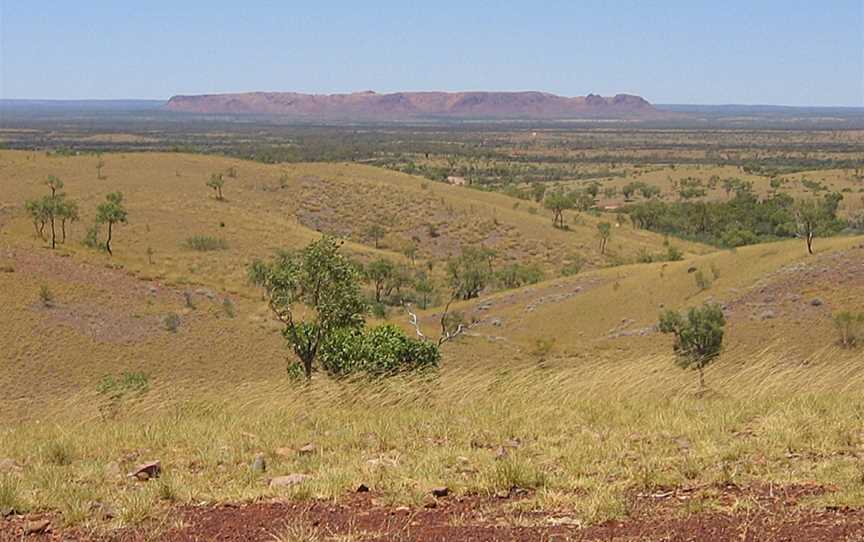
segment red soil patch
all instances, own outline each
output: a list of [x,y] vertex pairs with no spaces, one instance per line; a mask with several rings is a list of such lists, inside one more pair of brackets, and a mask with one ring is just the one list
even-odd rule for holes
[[[779,487],[761,485],[748,488],[729,486],[671,490],[639,495],[632,497],[630,518],[583,528],[574,515],[565,511],[515,512],[507,506],[510,501],[482,497],[444,498],[436,501],[434,508],[394,508],[381,505],[369,494],[357,495],[340,502],[268,503],[207,507],[180,507],[169,512],[167,525],[177,525],[166,529],[155,540],[178,542],[207,541],[268,541],[302,527],[310,540],[405,541],[547,541],[551,540],[608,541],[697,541],[707,540],[782,541],[793,540],[826,541],[858,539],[864,536],[864,511],[847,509],[810,509],[797,506],[801,500],[825,492],[818,486],[799,486]],[[134,531],[119,531],[107,536],[93,536],[74,530],[27,536],[25,540],[112,540],[133,541],[154,540],[152,530],[141,529]],[[721,510],[687,515],[682,509],[682,503],[710,494]],[[0,520],[0,542],[20,540],[25,518]],[[731,512],[735,503],[747,503],[739,512]]]

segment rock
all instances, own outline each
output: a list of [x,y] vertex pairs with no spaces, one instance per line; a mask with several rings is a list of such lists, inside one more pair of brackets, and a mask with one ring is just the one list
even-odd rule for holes
[[510,492],[506,490],[503,490],[496,492],[495,497],[499,499],[509,499],[510,497]]
[[254,458],[251,465],[251,470],[255,473],[262,473],[266,471],[266,461],[264,453],[258,453]]
[[38,534],[42,534],[47,533],[51,531],[51,524],[50,520],[45,519],[43,520],[36,520],[27,522],[24,526],[23,534],[26,535]]
[[766,320],[773,319],[777,316],[773,310],[765,310],[767,311],[763,311],[760,315],[760,320]]
[[309,443],[298,450],[299,455],[310,455],[314,453],[315,453],[316,449],[315,445],[311,443]]
[[269,486],[270,488],[287,487],[301,484],[311,478],[311,476],[305,474],[296,473],[288,475],[276,477],[270,480]]
[[504,459],[509,455],[506,448],[502,446],[496,450],[495,457],[497,459]]
[[697,270],[697,268],[692,266],[687,269],[687,273],[690,274],[695,273]]
[[495,326],[496,327],[500,327],[503,325],[503,321],[499,318],[492,318],[494,319],[490,320],[491,325]]
[[441,498],[449,495],[450,491],[448,487],[441,487],[433,488],[430,493],[435,497]]
[[135,467],[127,476],[131,478],[136,478],[142,481],[146,481],[152,478],[157,478],[161,473],[161,462],[158,460],[143,463]]
[[555,526],[569,526],[582,527],[583,523],[579,519],[570,517],[554,517],[547,520],[548,524]]
[[410,512],[410,508],[407,506],[402,505],[404,506],[395,507],[394,512],[399,513],[406,513]]
[[361,483],[356,489],[357,494],[358,493],[366,493],[370,491],[369,487],[366,485]]
[[814,299],[810,301],[810,305],[816,307],[818,307],[823,305],[823,301],[822,300],[818,298],[814,298]]

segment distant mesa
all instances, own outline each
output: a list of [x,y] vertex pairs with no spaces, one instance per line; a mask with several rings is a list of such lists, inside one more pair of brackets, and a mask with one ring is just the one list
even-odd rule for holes
[[164,107],[172,111],[202,114],[263,115],[282,116],[307,120],[372,120],[447,119],[547,119],[622,118],[652,117],[661,113],[643,97],[627,94],[618,94],[612,97],[605,97],[594,94],[582,97],[564,97],[538,91],[512,92],[403,92],[383,94],[370,91],[345,94],[318,95],[287,92],[257,92],[207,95],[173,96]]

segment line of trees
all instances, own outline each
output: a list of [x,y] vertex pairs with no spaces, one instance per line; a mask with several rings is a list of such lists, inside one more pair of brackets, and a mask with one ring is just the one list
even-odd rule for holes
[[[42,197],[25,201],[24,208],[34,227],[36,236],[46,242],[50,240],[51,249],[55,249],[58,243],[65,244],[67,237],[67,225],[81,220],[78,202],[69,198],[63,190],[66,185],[61,179],[50,174],[43,183],[50,193]],[[103,247],[111,256],[112,252],[111,245],[115,225],[127,223],[128,213],[123,202],[123,195],[119,192],[113,192],[106,195],[106,200],[97,207],[94,226],[88,231],[85,244]],[[98,243],[98,227],[106,223],[108,227],[107,237],[104,244]]]
[[842,195],[836,192],[827,194],[822,197],[796,200],[787,194],[777,193],[761,199],[749,191],[739,191],[731,200],[719,202],[695,201],[663,202],[654,200],[630,205],[625,208],[634,226],[659,233],[687,238],[726,248],[741,246],[785,238],[801,238],[806,241],[808,250],[811,254],[814,237],[832,235],[841,232],[847,223],[837,215]]

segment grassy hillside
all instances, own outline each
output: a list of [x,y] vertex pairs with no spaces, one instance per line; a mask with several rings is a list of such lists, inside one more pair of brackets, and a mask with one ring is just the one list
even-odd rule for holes
[[[532,213],[506,196],[431,183],[406,175],[353,164],[270,166],[210,157],[176,154],[105,155],[104,179],[96,179],[96,157],[3,152],[0,156],[0,175],[6,188],[0,213],[0,345],[0,421],[0,460],[9,459],[0,475],[0,507],[59,511],[61,522],[112,528],[160,519],[173,504],[282,498],[337,498],[366,483],[384,504],[424,505],[431,487],[446,485],[458,495],[486,495],[525,490],[528,498],[505,503],[514,514],[531,509],[565,511],[586,524],[631,515],[639,496],[684,487],[690,496],[680,512],[693,513],[729,506],[716,489],[729,484],[818,485],[807,505],[863,505],[858,455],[864,447],[857,408],[849,408],[864,389],[860,351],[839,348],[830,317],[837,310],[864,310],[864,238],[816,239],[817,254],[809,258],[801,240],[711,252],[699,245],[671,241],[687,251],[684,261],[604,267],[592,240],[595,217],[571,218],[571,231],[553,230],[550,217]],[[581,250],[594,264],[583,272],[453,305],[470,323],[466,334],[443,347],[442,368],[435,379],[394,379],[381,383],[335,382],[318,375],[309,388],[285,379],[287,349],[258,292],[245,284],[246,263],[282,247],[299,247],[320,235],[316,228],[350,237],[346,250],[362,259],[384,254],[396,259],[399,240],[417,234],[423,264],[441,260],[463,243],[489,243],[503,260],[529,260],[554,270],[562,254]],[[64,178],[69,195],[80,200],[86,222],[106,192],[121,189],[129,202],[130,224],[117,227],[114,258],[80,245],[85,223],[75,224],[69,243],[54,251],[44,248],[21,211],[22,200],[45,193],[39,181],[50,173]],[[670,339],[653,329],[661,308],[684,308],[710,300],[724,304],[729,319],[725,352],[706,372],[710,392],[695,394],[695,376],[674,366]],[[662,237],[621,226],[613,235],[613,252],[664,251]],[[146,459],[161,459],[166,475],[145,485],[122,477],[122,473]],[[226,179],[225,202],[216,201],[203,184],[211,173],[235,166],[238,177]],[[223,238],[228,249],[200,253],[183,246],[192,234]],[[377,251],[361,233],[370,223],[389,223],[390,235]],[[269,477],[291,473],[311,475],[309,482],[281,490],[268,487]],[[144,373],[149,384],[140,388],[109,384],[125,372]],[[423,330],[434,335],[440,308],[420,312]],[[258,452],[267,457],[268,472],[255,474],[248,466]],[[94,517],[92,501],[115,508],[113,520]],[[390,318],[410,332],[405,314],[394,310]],[[440,235],[423,236],[433,222]]]

